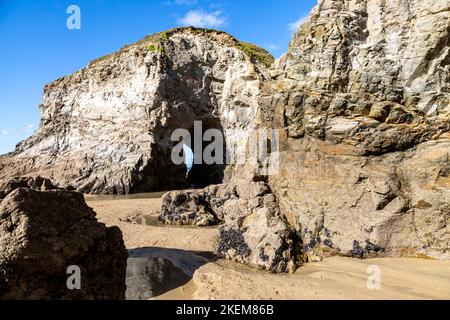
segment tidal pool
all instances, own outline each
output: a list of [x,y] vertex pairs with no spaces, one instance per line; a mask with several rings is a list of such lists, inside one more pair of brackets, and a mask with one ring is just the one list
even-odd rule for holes
[[218,228],[221,224],[211,226],[207,226],[185,225],[167,225],[162,222],[158,219],[158,216],[152,215],[142,215],[135,217],[133,220],[134,223],[141,225],[155,227],[175,228],[194,229],[213,229]]
[[162,258],[154,257],[156,258],[129,258],[127,263],[126,282],[127,287],[126,296],[126,300],[147,300],[156,297],[181,286],[189,282],[190,277],[177,267],[169,260]]
[[87,194],[85,195],[85,199],[91,201],[100,201],[105,200],[103,201],[120,200],[126,200],[147,199],[160,199],[163,195],[167,193],[167,191],[163,192],[142,193],[123,195],[93,195]]

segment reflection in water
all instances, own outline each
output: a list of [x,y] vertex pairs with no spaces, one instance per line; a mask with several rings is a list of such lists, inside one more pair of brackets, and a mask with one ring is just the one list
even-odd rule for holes
[[135,223],[140,225],[156,227],[176,228],[191,229],[215,229],[218,227],[214,225],[212,226],[207,226],[185,225],[167,225],[163,223],[163,222],[159,220],[158,216],[150,215],[139,215],[133,219],[133,223]]
[[140,215],[133,219],[134,223],[141,225],[150,226],[165,226],[165,224],[158,219],[158,216],[150,215]]
[[190,279],[183,271],[176,267],[174,265],[171,261],[161,258],[128,258],[126,279],[127,289],[126,296],[127,300],[146,300],[158,296],[183,285],[187,283]]

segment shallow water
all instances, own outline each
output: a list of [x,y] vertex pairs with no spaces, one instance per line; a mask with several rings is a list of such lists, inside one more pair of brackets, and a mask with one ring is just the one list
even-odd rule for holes
[[158,216],[150,215],[141,215],[143,216],[139,216],[134,219],[134,222],[140,225],[151,226],[155,227],[156,226],[163,227],[166,225],[158,219]]
[[152,215],[141,215],[133,219],[136,224],[147,226],[156,227],[176,228],[193,229],[211,229],[218,228],[220,225],[207,226],[185,225],[167,225],[162,222],[158,219],[158,216]]
[[166,192],[155,192],[151,193],[142,193],[123,195],[85,195],[86,200],[93,201],[101,201],[122,200],[126,200],[147,199],[160,199]]
[[147,300],[156,297],[181,286],[189,282],[190,277],[184,273],[181,269],[177,268],[171,261],[161,258],[129,258],[127,264],[126,282],[127,286],[126,297],[127,300]]

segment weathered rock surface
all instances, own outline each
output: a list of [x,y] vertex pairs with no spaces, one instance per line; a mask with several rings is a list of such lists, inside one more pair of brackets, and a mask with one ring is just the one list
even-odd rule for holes
[[450,78],[450,7],[448,1],[352,1],[322,0],[296,34],[287,53],[272,72],[273,78],[265,84],[260,100],[261,114],[266,125],[283,130],[280,149],[280,173],[269,177],[269,185],[277,196],[281,212],[301,236],[305,252],[310,259],[314,260],[328,254],[341,254],[362,257],[375,255],[426,256],[445,259],[450,258],[450,186],[449,182],[450,124]]
[[[27,188],[39,191],[43,191],[56,190],[60,189],[53,184],[51,180],[38,176],[34,178],[32,177],[18,177],[8,181],[0,185],[0,201],[4,198],[10,193],[15,190],[19,188]],[[67,188],[70,189],[72,188]]]
[[[116,227],[107,228],[96,220],[94,211],[86,205],[82,194],[61,190],[39,191],[21,187],[10,192],[0,203],[0,299],[125,299],[125,284],[127,253],[123,241],[121,231]],[[67,273],[69,266],[79,266],[81,273],[81,290],[69,290],[67,286],[68,279],[71,274]]]
[[[259,109],[255,120],[260,126],[280,129],[279,172],[265,177],[271,204],[262,203],[258,210],[281,217],[282,230],[296,230],[286,238],[301,247],[300,255],[296,246],[284,246],[286,255],[291,254],[295,263],[320,260],[323,256],[337,254],[359,257],[382,255],[431,257],[442,259],[450,259],[450,161],[450,44],[450,9],[448,1],[364,1],[321,0],[295,35],[288,52],[271,70],[272,80],[264,82],[259,101]],[[261,229],[257,226],[273,226],[272,221],[261,222],[268,214],[256,214],[247,206],[238,218],[249,222],[232,226],[233,209],[224,215],[225,224],[219,245],[219,252],[230,252],[223,256],[261,265],[261,261],[240,258],[254,255],[260,246],[243,236]],[[251,184],[259,175],[245,176],[245,168],[234,168],[236,177],[245,177],[229,181],[228,187],[251,189]],[[283,234],[269,227],[271,236]],[[266,237],[271,245],[280,241]],[[278,259],[270,257],[272,263]]]
[[374,0],[355,1],[321,0],[310,16],[295,35],[288,51],[272,74],[275,81],[269,82],[261,99],[261,108],[268,111],[264,115],[270,122],[286,128],[289,137],[298,138],[308,135],[323,140],[355,146],[365,155],[378,155],[388,152],[408,149],[422,142],[438,138],[449,130],[450,72],[449,57],[450,14],[448,1],[419,1],[415,0],[382,2]]
[[[213,208],[212,201],[223,200],[218,198],[215,193],[211,193],[211,188],[206,188],[208,189],[200,190],[176,191],[170,192],[163,196],[162,201],[162,208],[159,220],[168,225],[186,225],[209,226],[218,224],[223,218],[223,215],[219,218],[217,215],[223,202],[217,207]],[[219,186],[215,186],[214,189],[219,188]]]
[[302,262],[300,239],[294,229],[290,228],[284,216],[280,214],[277,199],[268,186],[264,181],[253,181],[251,168],[246,168],[241,175],[235,175],[229,183],[211,186],[201,190],[178,191],[170,192],[163,197],[162,211],[159,219],[168,224],[177,224],[181,225],[192,224],[200,226],[213,225],[223,222],[220,233],[217,249],[218,255],[224,258],[258,266],[259,268],[273,272],[283,272],[294,271]]
[[42,106],[42,123],[35,135],[18,146],[15,153],[0,158],[0,177],[44,174],[61,185],[69,184],[86,193],[122,193],[186,187],[186,167],[172,164],[170,155],[173,144],[170,137],[175,128],[193,131],[194,120],[203,121],[202,133],[211,128],[219,129],[225,135],[227,155],[252,148],[241,133],[264,128],[277,129],[279,134],[278,150],[270,150],[268,161],[278,161],[279,171],[265,172],[267,161],[223,166],[196,165],[190,174],[192,184],[219,184],[202,190],[173,192],[166,195],[160,219],[167,223],[207,225],[223,222],[217,251],[222,256],[276,272],[292,270],[303,262],[320,260],[323,256],[337,254],[364,257],[377,255],[420,256],[448,259],[450,254],[450,154],[450,10],[448,1],[414,0],[321,0],[293,38],[288,51],[269,71],[263,63],[270,60],[266,54],[223,33],[188,28],[149,37],[110,56],[94,62],[87,68],[47,86]]
[[[69,76],[59,79],[45,87],[44,96],[40,106],[41,122],[38,130],[33,136],[18,145],[15,152],[0,158],[0,180],[8,180],[14,176],[46,176],[60,185],[69,185],[84,193],[128,193],[179,189],[187,186],[185,164],[175,165],[171,159],[172,145],[171,136],[175,129],[193,130],[194,121],[203,121],[203,132],[213,127],[225,133],[229,141],[240,140],[227,130],[245,129],[251,127],[256,111],[260,84],[267,72],[265,66],[272,58],[267,52],[252,45],[241,42],[223,32],[190,28],[183,28],[150,36],[111,55],[93,61],[89,66]],[[222,182],[224,166],[203,167],[202,177],[214,182]]]

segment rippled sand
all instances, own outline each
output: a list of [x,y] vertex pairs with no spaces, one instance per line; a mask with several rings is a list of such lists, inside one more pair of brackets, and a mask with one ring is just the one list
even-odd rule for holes
[[[319,263],[309,264],[301,268],[294,275],[273,275],[231,262],[214,259],[212,254],[219,229],[180,228],[136,225],[119,220],[135,214],[155,214],[160,207],[161,199],[144,199],[146,198],[110,200],[89,196],[86,201],[97,212],[99,220],[109,225],[116,225],[121,228],[126,245],[132,255],[138,257],[161,257],[169,260],[193,279],[155,298],[157,299],[450,299],[450,261],[390,258],[363,260],[338,257],[326,259]],[[370,270],[380,270],[380,289],[369,289],[367,284]]]

